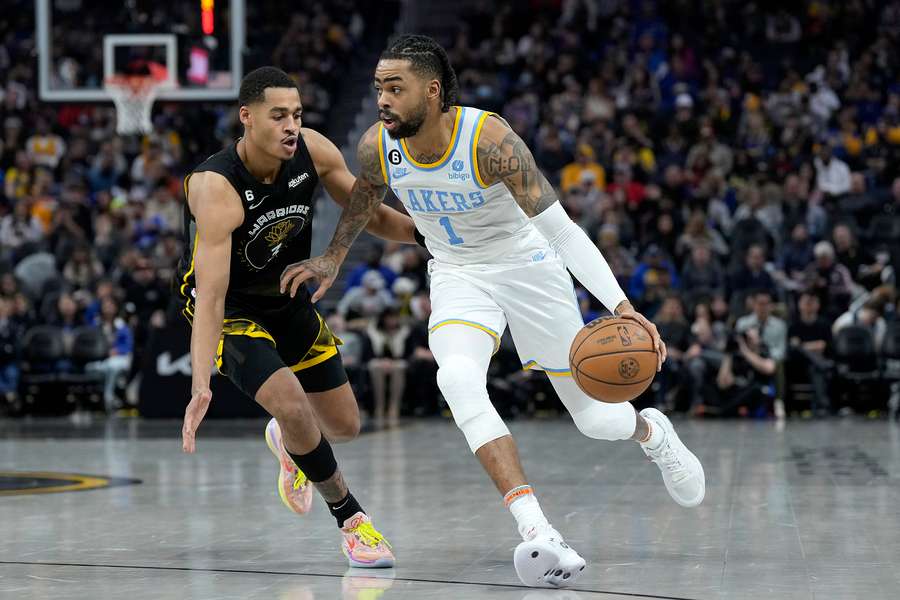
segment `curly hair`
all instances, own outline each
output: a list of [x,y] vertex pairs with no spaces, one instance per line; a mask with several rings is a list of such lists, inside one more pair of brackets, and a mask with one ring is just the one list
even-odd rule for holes
[[449,58],[444,48],[432,38],[422,35],[404,34],[392,39],[385,50],[381,55],[381,60],[408,60],[416,73],[426,77],[434,77],[440,81],[441,87],[442,112],[448,112],[451,106],[457,102],[458,91],[459,87],[456,74],[450,63]]

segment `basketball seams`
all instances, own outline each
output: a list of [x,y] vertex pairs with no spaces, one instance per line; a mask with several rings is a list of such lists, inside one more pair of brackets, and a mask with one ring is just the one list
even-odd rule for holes
[[604,356],[612,356],[620,354],[634,354],[647,353],[656,354],[656,352],[652,350],[619,350],[621,351],[605,352],[602,354],[597,354],[589,356],[584,357],[576,364],[570,362],[570,367],[576,368],[583,362],[589,359],[596,358]]
[[575,371],[578,377],[574,377],[577,383],[579,377],[584,377],[593,381],[607,385],[620,386],[638,385],[652,379],[656,375],[654,373],[643,379],[625,383],[620,383],[612,382],[595,378],[575,368]]
[[[642,326],[636,323],[630,322],[620,317],[608,316],[610,317],[600,317],[601,320],[606,320],[608,322],[592,329],[579,343],[577,347],[570,348],[569,358],[571,364],[574,357],[580,349],[582,345],[586,342],[596,333],[611,326],[623,324],[620,321],[626,321],[625,325],[632,325],[644,329]],[[645,350],[635,350],[635,352],[642,351],[647,351]],[[578,332],[580,333],[584,328]]]

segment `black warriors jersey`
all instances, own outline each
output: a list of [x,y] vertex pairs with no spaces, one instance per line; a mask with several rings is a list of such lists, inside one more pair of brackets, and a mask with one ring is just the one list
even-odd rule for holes
[[[277,310],[291,302],[289,295],[280,293],[280,276],[286,265],[310,258],[311,248],[311,227],[314,205],[314,192],[319,179],[314,164],[301,135],[294,156],[285,162],[273,183],[262,183],[249,172],[237,153],[236,143],[208,158],[185,178],[184,187],[187,196],[192,173],[208,171],[219,173],[227,179],[241,199],[244,210],[244,221],[232,234],[232,240],[229,288],[226,297],[226,304]],[[179,264],[176,286],[186,305],[185,313],[192,318],[195,293],[194,262],[197,241],[196,224],[186,203],[185,208],[185,228],[186,250]],[[308,301],[309,293],[304,285],[294,300]]]

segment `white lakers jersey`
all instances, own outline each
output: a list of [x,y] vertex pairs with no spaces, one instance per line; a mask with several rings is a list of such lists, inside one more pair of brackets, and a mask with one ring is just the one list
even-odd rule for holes
[[417,162],[409,153],[404,140],[392,140],[383,126],[379,126],[379,153],[384,180],[401,201],[424,237],[428,249],[437,261],[460,265],[532,262],[542,260],[549,247],[546,241],[531,223],[502,182],[486,187],[478,171],[476,148],[483,123],[490,113],[470,107],[453,107],[456,112],[450,144],[438,161],[428,164]]

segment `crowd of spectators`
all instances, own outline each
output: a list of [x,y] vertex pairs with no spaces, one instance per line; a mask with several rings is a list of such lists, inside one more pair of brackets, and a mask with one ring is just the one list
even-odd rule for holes
[[[570,214],[598,244],[637,308],[657,322],[671,352],[665,368],[641,402],[701,414],[768,416],[783,406],[816,414],[863,408],[841,385],[877,362],[840,367],[842,348],[854,340],[889,359],[899,347],[894,275],[900,252],[900,1],[888,0],[763,2],[612,0],[534,0],[487,4],[466,17],[448,48],[461,85],[461,103],[499,111],[528,144]],[[151,137],[117,138],[109,105],[49,106],[37,98],[33,12],[29,3],[17,0],[0,22],[0,393],[15,395],[23,332],[38,323],[52,323],[69,332],[87,323],[101,329],[109,340],[109,357],[91,367],[113,375],[106,392],[109,409],[121,402],[115,374],[134,370],[150,329],[164,323],[172,269],[181,251],[182,174],[239,135],[234,104],[158,104]],[[401,414],[431,414],[441,411],[427,339],[427,255],[420,248],[389,245],[375,250],[348,278],[348,290],[327,319],[344,342],[342,353],[360,397],[376,418],[394,422]],[[361,2],[313,2],[285,23],[283,3],[248,4],[246,69],[272,62],[293,73],[304,86],[305,122],[323,125],[338,88],[342,64],[362,35]],[[508,334],[491,366],[489,390],[503,415],[558,409],[545,377],[521,369]],[[109,12],[60,29],[61,46],[73,53],[56,79],[84,85],[98,45],[82,38],[127,15]],[[576,290],[585,321],[606,312],[580,287]],[[127,6],[149,24],[165,9],[138,1]],[[870,406],[883,407],[889,394],[879,387]],[[890,397],[900,400],[900,386],[894,385]]]
[[[461,86],[461,104],[499,111],[531,148],[569,213],[598,244],[632,301],[658,324],[669,347],[669,361],[642,402],[702,414],[768,416],[786,410],[820,415],[887,406],[889,380],[875,378],[871,402],[861,402],[862,388],[846,393],[854,372],[878,370],[897,347],[896,270],[900,256],[900,54],[900,1],[762,3],[725,1],[576,0],[536,1],[487,5],[468,16],[449,48]],[[339,306],[340,315],[371,318],[359,331],[373,341],[366,352],[374,381],[383,377],[385,356],[402,373],[396,361],[430,361],[424,341],[409,333],[428,316],[419,308],[426,292],[421,251],[388,247],[381,261],[372,256]],[[505,413],[540,410],[544,379],[524,372],[506,342],[492,369],[494,401]],[[861,331],[870,337],[876,352],[846,372],[839,363]],[[605,311],[579,287],[579,300],[586,322]],[[411,315],[405,328],[384,329],[396,311]],[[408,411],[423,410],[418,393],[406,393]],[[380,415],[386,402],[381,382],[374,386]],[[406,345],[382,343],[386,336],[409,341]],[[891,393],[895,409],[900,391],[895,383]]]
[[[110,104],[43,104],[38,96],[33,3],[17,0],[0,17],[0,299],[0,399],[16,400],[25,332],[37,325],[57,325],[70,347],[80,327],[98,327],[107,339],[108,356],[86,367],[105,375],[103,407],[112,412],[126,400],[123,382],[133,380],[152,328],[164,326],[168,313],[172,274],[183,247],[183,176],[200,161],[240,136],[236,103],[156,103],[153,135],[117,137],[114,110]],[[267,64],[277,64],[297,78],[304,90],[304,122],[321,128],[339,89],[340,63],[354,52],[365,25],[353,1],[305,2],[303,11],[292,12],[288,2],[247,3],[247,48],[243,67],[248,70]],[[51,78],[55,87],[99,87],[103,33],[141,31],[162,25],[174,31],[183,31],[200,12],[192,3],[190,12],[158,3],[131,2],[106,11],[85,11],[78,0],[58,3],[53,35],[57,46]],[[65,370],[72,364],[61,360],[55,367]],[[282,15],[293,14],[286,24]]]

